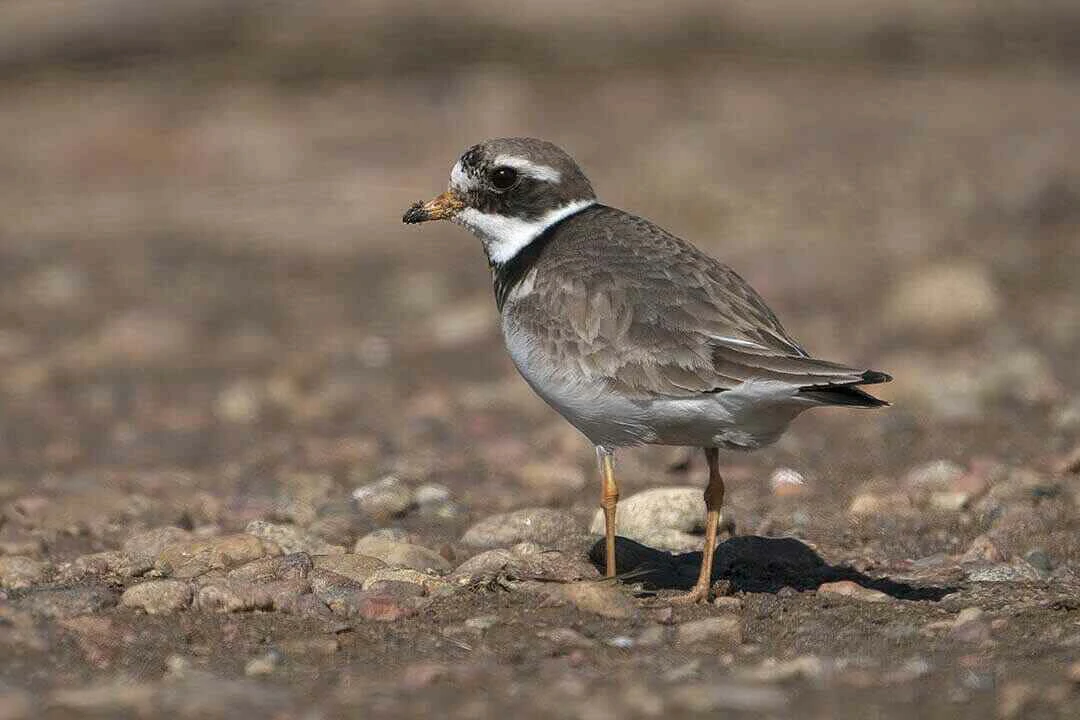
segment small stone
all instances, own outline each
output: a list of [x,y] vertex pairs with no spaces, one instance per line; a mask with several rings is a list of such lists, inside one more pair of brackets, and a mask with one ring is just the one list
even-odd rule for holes
[[611,647],[622,649],[629,649],[633,647],[635,643],[634,639],[625,635],[617,635],[607,640],[605,644]]
[[425,572],[429,571],[448,572],[451,568],[450,563],[438,553],[421,546],[407,543],[383,540],[366,537],[358,540],[354,549],[356,554],[377,558],[390,567],[403,567]]
[[1037,570],[1043,573],[1051,573],[1054,569],[1048,553],[1044,550],[1040,548],[1035,548],[1024,554],[1024,560]]
[[491,516],[475,524],[467,530],[462,539],[463,543],[472,547],[485,548],[502,547],[525,541],[535,542],[544,545],[550,545],[563,538],[580,532],[576,520],[569,514],[547,508],[526,508],[517,511]]
[[739,616],[732,614],[723,614],[683,623],[676,628],[676,639],[679,644],[693,644],[707,641],[730,645],[740,645],[743,640],[742,620]]
[[639,634],[636,643],[639,647],[648,648],[658,647],[666,642],[669,634],[669,630],[666,626],[657,624],[647,628]]
[[467,619],[464,621],[464,625],[469,628],[474,630],[485,631],[497,624],[499,618],[495,615],[486,615]]
[[787,693],[778,688],[750,684],[716,681],[687,683],[673,689],[671,693],[672,702],[678,707],[691,712],[700,713],[712,713],[718,710],[731,710],[759,714],[780,712],[788,705],[789,699]]
[[372,589],[379,583],[389,582],[396,583],[407,583],[421,588],[424,594],[438,595],[451,593],[453,589],[449,583],[441,578],[407,568],[387,568],[376,570],[370,574],[363,584],[363,589],[367,591]]
[[61,568],[60,575],[61,579],[68,582],[75,582],[90,577],[98,577],[115,574],[127,577],[133,576],[131,571],[140,570],[144,572],[150,569],[151,565],[144,563],[133,565],[127,555],[119,551],[105,551],[81,556],[76,559],[66,566]]
[[275,672],[281,660],[281,654],[276,651],[270,651],[248,661],[245,667],[245,675],[252,677],[264,676],[269,675]]
[[548,630],[544,630],[537,632],[537,637],[551,642],[561,648],[587,649],[595,646],[596,642],[577,631],[571,628],[555,628]]
[[136,560],[140,560],[152,563],[165,548],[172,545],[192,540],[192,533],[177,527],[166,526],[157,528],[133,535],[124,542],[121,549],[123,553]]
[[381,622],[394,622],[415,615],[415,609],[393,598],[375,595],[361,597],[357,610],[357,614],[364,619]]
[[385,563],[381,560],[363,555],[348,553],[350,554],[321,556],[315,558],[315,567],[343,576],[361,584],[365,581],[376,571],[387,567]]
[[[705,507],[701,488],[693,487],[663,487],[650,489],[630,496],[619,503],[616,512],[616,525],[619,535],[657,549],[683,552],[699,549],[704,528]],[[597,510],[589,529],[592,534],[604,534],[603,512]]]
[[121,604],[125,607],[143,610],[149,614],[160,614],[169,613],[185,609],[190,605],[193,597],[193,592],[189,583],[183,581],[163,579],[147,581],[128,588],[121,597]]
[[1006,560],[1008,556],[1001,548],[992,535],[984,534],[976,537],[961,558],[961,563],[1000,563]]
[[414,504],[413,494],[407,486],[396,477],[391,475],[383,478],[373,483],[356,488],[351,495],[358,509],[377,519],[387,519],[404,515]]
[[900,279],[886,299],[883,315],[886,325],[894,329],[932,335],[945,335],[977,328],[994,319],[1001,307],[1001,298],[986,266],[981,263],[964,261],[919,266]]
[[359,606],[361,601],[366,595],[361,584],[349,578],[327,570],[317,569],[310,576],[311,587],[314,595],[334,613],[338,615],[348,616],[354,614]]
[[294,552],[287,555],[265,558],[247,563],[228,571],[227,578],[251,582],[262,583],[280,580],[302,580],[307,578],[314,567],[314,562],[311,556],[305,552]]
[[863,516],[909,514],[913,508],[911,500],[906,493],[898,492],[881,493],[875,492],[859,492],[851,501],[848,511],[853,516]]
[[451,493],[450,489],[443,485],[435,483],[426,483],[417,487],[413,493],[413,499],[416,504],[422,508],[441,504],[449,502],[451,498]]
[[818,594],[847,597],[867,602],[889,602],[890,596],[880,591],[865,587],[852,581],[844,580],[821,584],[817,589]]
[[195,596],[194,606],[199,610],[226,613],[259,610],[290,610],[296,607],[296,599],[303,594],[311,592],[311,584],[305,580],[278,581],[258,584],[239,580],[222,579],[210,582],[199,588]]
[[1025,561],[1019,561],[1012,563],[981,564],[964,567],[967,580],[974,582],[1035,582],[1044,579],[1038,570]]
[[26,609],[35,614],[47,617],[67,617],[93,614],[115,606],[119,599],[118,593],[110,587],[102,583],[90,582],[71,586],[33,588],[21,595],[15,604],[21,608]]
[[226,570],[268,556],[281,554],[281,549],[274,543],[249,534],[236,534],[205,539],[189,540],[169,545],[162,550],[157,557],[155,566],[162,574],[182,579],[194,578],[213,570]]
[[812,680],[822,676],[824,670],[822,661],[818,657],[811,655],[805,655],[788,660],[781,660],[774,658],[768,658],[756,667],[743,670],[738,673],[739,677],[758,682],[775,684],[800,679]]
[[38,561],[28,557],[17,556],[0,556],[0,588],[12,590],[27,588],[44,582],[52,570],[51,566],[47,562]]
[[302,552],[314,555],[342,554],[347,551],[341,546],[328,544],[322,539],[305,532],[293,525],[273,523],[261,520],[254,520],[248,524],[245,529],[246,533],[276,544],[285,553],[297,553]]
[[631,617],[637,613],[637,607],[620,589],[610,582],[598,582],[582,581],[564,584],[558,587],[557,595],[559,599],[565,600],[581,610],[605,617],[619,619]]
[[775,470],[770,476],[769,481],[773,494],[780,497],[801,496],[807,494],[808,488],[805,477],[794,469],[782,467]]

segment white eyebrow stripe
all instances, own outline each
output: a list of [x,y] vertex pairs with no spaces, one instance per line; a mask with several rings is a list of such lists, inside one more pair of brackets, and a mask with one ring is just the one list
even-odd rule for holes
[[516,169],[523,174],[538,180],[554,183],[560,182],[561,178],[561,173],[556,169],[546,165],[534,163],[524,158],[508,155],[500,155],[494,159],[494,166],[508,166]]
[[450,183],[452,187],[463,191],[472,188],[473,182],[463,169],[460,159],[453,167],[450,176]]

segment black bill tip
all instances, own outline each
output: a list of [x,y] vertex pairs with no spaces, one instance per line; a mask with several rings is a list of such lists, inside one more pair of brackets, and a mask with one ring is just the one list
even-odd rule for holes
[[414,224],[424,222],[430,219],[430,215],[425,208],[423,202],[416,202],[407,209],[402,218],[403,223],[410,224]]

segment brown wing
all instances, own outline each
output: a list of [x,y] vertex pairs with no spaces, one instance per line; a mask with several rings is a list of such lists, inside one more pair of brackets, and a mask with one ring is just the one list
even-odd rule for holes
[[631,394],[685,397],[728,390],[747,380],[779,380],[797,387],[827,388],[871,381],[863,371],[812,358],[793,340],[757,293],[731,269],[647,221],[611,208],[601,207],[559,228],[528,278],[532,291],[518,293],[509,309],[514,323],[533,337],[541,350],[559,367],[572,367],[589,378],[606,380],[612,387]]

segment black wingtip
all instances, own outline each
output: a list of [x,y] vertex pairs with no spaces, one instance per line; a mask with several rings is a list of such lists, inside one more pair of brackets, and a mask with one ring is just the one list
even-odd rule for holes
[[878,384],[890,382],[893,380],[892,376],[886,373],[878,371],[868,370],[862,374],[862,379],[861,384]]

